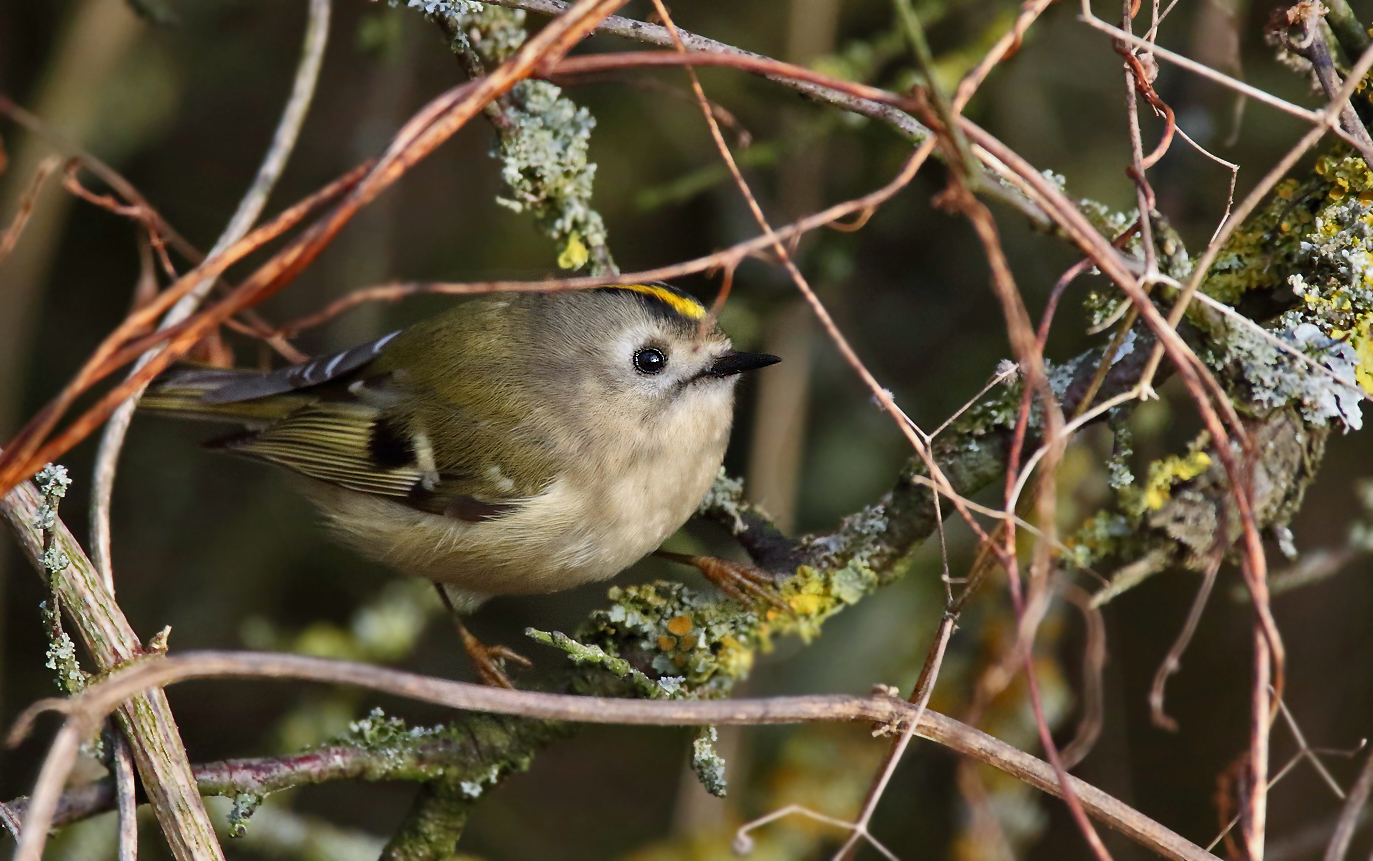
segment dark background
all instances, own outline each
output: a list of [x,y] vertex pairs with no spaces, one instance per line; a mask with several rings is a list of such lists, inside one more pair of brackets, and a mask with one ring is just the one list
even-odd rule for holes
[[[0,0],[0,89],[110,161],[194,244],[210,247],[257,168],[291,84],[304,22],[304,3],[176,2],[177,26],[152,28],[115,0],[31,3]],[[119,602],[143,638],[170,624],[174,650],[282,645],[322,622],[341,625],[397,578],[335,545],[274,471],[200,451],[206,429],[140,417],[125,448],[113,511],[114,556]],[[770,729],[731,734],[731,798],[709,801],[683,775],[689,739],[677,731],[599,727],[545,753],[477,808],[462,848],[485,858],[726,858],[729,824],[766,813],[793,789],[827,814],[850,816],[885,745],[860,729]],[[931,205],[945,178],[934,164],[857,233],[820,232],[802,245],[799,260],[864,360],[921,427],[934,428],[975,394],[1010,350],[980,249],[966,222]],[[1161,575],[1107,607],[1106,734],[1078,773],[1204,846],[1217,833],[1216,778],[1247,746],[1249,611],[1228,596],[1240,578],[1227,568],[1167,701],[1182,733],[1151,727],[1145,698],[1154,672],[1182,623],[1198,582],[1187,572]],[[786,332],[807,396],[762,415],[745,386],[730,470],[797,486],[764,502],[796,530],[824,529],[884,492],[909,452],[896,428],[810,323],[782,272],[755,261],[741,267],[724,323],[744,347],[769,348]],[[393,279],[477,280],[550,274],[558,253],[526,217],[503,208],[490,127],[474,122],[365,211],[292,287],[260,309],[272,321],[295,318],[355,289]],[[706,254],[755,234],[736,188],[719,180],[690,195],[672,194],[682,178],[719,169],[719,159],[679,72],[660,72],[580,87],[571,94],[595,114],[596,198],[619,265],[627,272]],[[45,402],[127,310],[139,266],[134,229],[119,217],[53,194],[0,275],[0,440]],[[1121,71],[1105,37],[1082,25],[1072,4],[1052,8],[983,89],[967,113],[1038,166],[1066,176],[1071,194],[1131,208]],[[318,96],[270,211],[298,199],[377,151],[412,112],[463,77],[436,30],[415,12],[357,0],[338,0]],[[760,78],[705,70],[706,90],[776,155],[746,173],[774,224],[887,183],[910,150],[891,130],[816,106]],[[1350,751],[1373,729],[1373,566],[1364,558],[1330,581],[1278,599],[1276,609],[1290,654],[1287,700],[1312,746]],[[939,553],[922,548],[904,581],[834,620],[814,644],[784,643],[756,668],[749,693],[863,691],[876,681],[911,687],[940,606]],[[190,683],[169,693],[194,761],[279,753],[321,738],[376,704],[418,722],[441,720],[441,713],[413,705],[271,683]],[[888,38],[893,11],[880,0],[792,0],[788,3],[693,2],[673,9],[681,26],[764,54],[803,61]],[[889,790],[873,829],[900,857],[967,857],[957,838],[967,824],[948,752],[917,742]],[[1234,96],[1165,65],[1157,85],[1193,138],[1241,166],[1241,195],[1304,131],[1301,121],[1258,104],[1245,105],[1233,145]],[[35,699],[55,694],[37,607],[45,591],[8,538],[0,538],[0,725]],[[1301,104],[1316,104],[1303,81],[1275,62],[1260,35],[1270,7],[1242,5],[1229,14],[1214,4],[1184,3],[1165,23],[1160,43],[1224,67],[1226,40],[1238,37],[1246,80]],[[1353,484],[1370,473],[1368,435],[1335,433],[1322,472],[1293,527],[1299,548],[1340,547],[1360,513]],[[1224,210],[1229,173],[1178,141],[1151,175],[1161,209],[1197,254]],[[472,622],[477,633],[555,667],[559,657],[523,639],[523,627],[569,630],[605,597],[603,586],[556,596],[492,601]],[[340,783],[269,801],[384,837],[400,822],[414,787]],[[917,6],[952,81],[1014,18],[1014,3],[954,0]],[[1306,828],[1327,829],[1341,802],[1303,765],[1272,791],[1271,857],[1320,858],[1324,841],[1299,849]],[[1074,256],[1007,208],[994,208],[1019,286],[1034,315]],[[964,626],[933,706],[958,715],[974,668],[1005,632],[1004,589],[992,589]],[[308,353],[345,345],[423,316],[446,299],[366,306],[298,339]],[[1064,528],[1109,502],[1101,467],[1109,436],[1085,433],[1062,471]],[[1136,413],[1138,463],[1182,448],[1197,424],[1187,399],[1170,388]],[[1040,818],[1027,858],[1087,857],[1060,804],[1026,793],[1014,815]],[[1081,626],[1065,611],[1046,630],[1046,669],[1064,711],[1076,684]],[[470,672],[449,625],[435,617],[402,667],[457,678]],[[1084,349],[1086,278],[1069,290],[1048,347],[1052,359]],[[31,789],[46,734],[0,754],[0,797]],[[82,535],[93,443],[66,457],[76,481],[63,518]],[[790,819],[763,832],[805,835],[773,857],[828,857],[813,825]],[[52,857],[114,857],[100,836],[55,846]],[[900,44],[870,79],[889,86],[910,78]],[[949,531],[952,571],[965,571],[974,550],[964,527]],[[769,457],[789,437],[801,441],[798,463],[769,466]],[[28,178],[13,161],[0,190],[10,205]],[[622,579],[691,576],[645,561]],[[1348,785],[1358,761],[1335,754],[1327,764]],[[1288,731],[1276,730],[1275,768],[1296,749]],[[728,549],[711,529],[693,526],[691,541]],[[26,136],[0,120],[11,160]],[[261,361],[259,346],[236,341],[239,362]],[[155,825],[145,822],[145,857],[158,857]],[[718,285],[699,277],[682,284],[709,298]],[[1144,858],[1142,850],[1113,840],[1117,858]],[[230,856],[259,857],[249,844],[229,845]],[[1144,117],[1146,149],[1162,126]],[[649,4],[632,3],[624,14],[646,17]]]

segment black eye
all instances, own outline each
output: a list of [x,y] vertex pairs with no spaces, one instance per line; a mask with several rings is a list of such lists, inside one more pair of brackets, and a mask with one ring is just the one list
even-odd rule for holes
[[667,363],[667,359],[664,353],[658,348],[642,348],[634,353],[633,362],[636,370],[643,374],[654,375],[663,371]]

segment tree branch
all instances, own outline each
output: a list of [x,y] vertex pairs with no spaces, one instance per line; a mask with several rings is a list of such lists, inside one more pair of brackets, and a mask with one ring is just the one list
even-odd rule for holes
[[[353,747],[327,748],[288,763],[269,760],[246,760],[208,766],[202,773],[208,788],[212,774],[238,792],[260,792],[270,785],[284,786],[371,774],[376,779],[414,779],[417,772],[433,771],[438,760],[443,781],[438,795],[480,796],[488,767],[482,738],[458,739],[456,732],[470,732],[475,721],[491,727],[566,721],[581,723],[670,726],[791,724],[815,721],[872,722],[896,732],[919,713],[914,705],[890,696],[823,695],[709,701],[687,700],[652,701],[515,691],[427,677],[380,667],[301,656],[269,653],[198,652],[163,658],[149,658],[97,682],[63,708],[71,715],[62,733],[76,731],[137,690],[192,679],[218,678],[293,679],[362,686],[424,702],[505,716],[475,715],[436,731],[438,739],[408,731],[398,722],[388,722],[371,735],[370,750]],[[993,766],[1044,791],[1059,796],[1062,788],[1049,764],[948,717],[923,708],[916,731],[921,737]],[[1207,852],[1080,779],[1070,778],[1070,786],[1093,817],[1167,858],[1188,861],[1213,858]],[[92,803],[102,792],[83,788],[71,800]],[[10,804],[3,819],[21,812],[24,807]]]
[[[161,689],[138,693],[116,711],[116,720],[130,741],[135,763],[149,792],[154,811],[177,861],[223,857],[210,820],[204,809],[170,705]],[[101,577],[71,533],[58,520],[51,531],[57,547],[68,557],[71,563],[52,578],[59,599],[100,672],[108,672],[144,655],[143,646],[123,613],[105,588]],[[43,498],[30,482],[21,483],[0,501],[0,515],[10,524],[24,553],[40,571],[44,542],[36,525]]]

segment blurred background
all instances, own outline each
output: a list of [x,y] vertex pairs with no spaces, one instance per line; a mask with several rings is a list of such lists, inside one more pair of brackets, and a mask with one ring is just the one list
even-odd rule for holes
[[[140,416],[124,450],[113,508],[114,574],[121,606],[144,639],[170,624],[172,648],[286,648],[378,660],[436,676],[469,677],[457,638],[424,589],[336,546],[276,471],[202,451],[209,429]],[[154,25],[120,0],[0,1],[0,91],[118,169],[195,245],[210,247],[254,175],[291,86],[305,20],[304,2],[156,0],[175,23]],[[796,800],[834,816],[852,816],[887,744],[852,726],[726,732],[730,798],[710,799],[690,778],[687,733],[598,727],[547,751],[477,807],[461,848],[484,859],[726,858],[734,825]],[[799,262],[864,360],[921,427],[935,428],[977,393],[1010,351],[981,250],[966,222],[931,205],[945,178],[934,163],[857,233],[817,232],[800,245]],[[1218,833],[1217,779],[1245,748],[1250,655],[1248,606],[1230,598],[1239,575],[1227,567],[1167,700],[1181,733],[1152,727],[1145,695],[1184,618],[1199,582],[1190,572],[1161,575],[1107,607],[1106,728],[1078,774],[1204,846]],[[723,322],[738,344],[781,354],[786,362],[748,386],[727,465],[792,533],[827,529],[889,488],[910,449],[810,318],[783,272],[755,260],[740,268]],[[355,289],[394,280],[538,278],[556,271],[557,251],[527,217],[504,208],[491,127],[474,122],[362,213],[294,285],[257,310],[276,323],[311,312]],[[755,235],[755,226],[724,170],[680,71],[602,80],[569,93],[594,114],[595,198],[625,272],[700,256]],[[134,226],[56,190],[53,183],[0,276],[0,439],[6,439],[62,386],[89,351],[128,311],[141,264]],[[1065,4],[1047,11],[1015,56],[996,71],[967,113],[1039,167],[1063,176],[1071,193],[1124,211],[1134,207],[1120,65],[1109,44]],[[275,212],[376,153],[414,110],[464,77],[436,28],[414,11],[361,0],[337,0],[323,74],[301,141],[268,209]],[[821,107],[757,77],[706,69],[707,94],[733,115],[749,182],[775,225],[886,184],[910,150],[890,129]],[[1349,752],[1373,731],[1373,562],[1357,559],[1339,577],[1280,598],[1275,607],[1289,648],[1288,701],[1311,746]],[[876,681],[911,689],[943,602],[935,542],[917,552],[904,580],[830,622],[815,643],[784,642],[756,668],[746,693],[866,691]],[[800,0],[745,4],[701,0],[673,9],[680,26],[755,51],[894,87],[913,73],[888,0]],[[338,734],[375,704],[417,723],[441,721],[442,712],[357,692],[237,682],[181,685],[169,693],[193,762],[290,752]],[[873,832],[903,858],[981,857],[951,753],[916,742],[881,805]],[[1240,195],[1305,131],[1302,123],[1165,65],[1156,85],[1193,139],[1239,165]],[[1159,42],[1295,102],[1317,104],[1303,80],[1279,64],[1261,38],[1270,5],[1184,0],[1166,22]],[[38,607],[46,591],[6,535],[0,536],[0,725],[54,689]],[[414,786],[339,783],[272,798],[265,809],[299,813],[329,857],[372,852],[405,815]],[[1355,482],[1373,472],[1368,433],[1332,436],[1326,463],[1292,528],[1300,549],[1341,548],[1360,514]],[[1178,142],[1151,175],[1161,210],[1194,251],[1204,246],[1225,209],[1230,172]],[[925,0],[916,4],[948,82],[955,82],[1015,18],[1011,0]],[[569,631],[606,597],[603,586],[553,596],[492,601],[470,624],[486,640],[509,644],[549,668],[562,658],[522,638],[524,626]],[[1318,858],[1340,803],[1309,767],[1298,767],[1272,792],[1271,858]],[[1019,858],[1088,857],[1060,804],[983,776]],[[1007,642],[1005,589],[998,582],[965,620],[932,707],[959,715],[975,672]],[[1037,316],[1053,283],[1077,258],[1005,207],[994,209],[1019,286]],[[359,308],[296,340],[309,353],[350,345],[426,315],[450,300],[434,297]],[[1060,509],[1068,529],[1111,499],[1103,468],[1110,434],[1091,430],[1069,454]],[[1045,628],[1044,673],[1065,735],[1072,731],[1082,639],[1079,618],[1063,611]],[[1192,405],[1171,386],[1134,414],[1138,463],[1181,449],[1197,427]],[[760,831],[758,857],[828,857],[837,834],[794,818]],[[0,119],[9,165],[0,182],[5,225],[47,144]],[[53,721],[34,739],[0,754],[0,798],[29,792]],[[1081,303],[1093,282],[1082,278],[1066,295],[1048,350],[1063,360],[1089,346]],[[51,858],[114,858],[109,815],[57,840]],[[61,514],[83,536],[92,442],[65,458],[76,480]],[[253,830],[230,857],[317,857]],[[1036,749],[1018,699],[998,719],[1006,739]],[[949,526],[950,570],[965,572],[975,549],[965,526]],[[674,545],[732,552],[714,529],[692,526]],[[695,576],[644,561],[618,582]],[[1359,761],[1336,753],[1326,763],[1346,786]],[[232,341],[240,364],[268,361],[259,344]],[[1297,749],[1288,732],[1275,732],[1275,768]],[[155,826],[146,822],[143,857],[163,857]],[[719,283],[696,277],[681,283],[708,300]],[[1108,837],[1117,859],[1147,857],[1133,845]],[[598,36],[590,49],[624,49],[625,42]],[[647,18],[652,6],[635,0],[623,14]],[[1144,116],[1146,149],[1162,125]]]

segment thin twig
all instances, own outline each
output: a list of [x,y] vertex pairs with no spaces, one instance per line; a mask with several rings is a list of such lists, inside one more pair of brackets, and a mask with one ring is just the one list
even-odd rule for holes
[[0,236],[0,265],[8,257],[17,243],[32,214],[38,195],[47,179],[62,162],[61,157],[49,156],[40,162],[18,202],[15,214],[9,226]]
[[[211,823],[201,803],[183,743],[165,694],[161,691],[142,692],[118,707],[117,720],[130,742],[136,765],[144,778],[144,786],[174,857],[181,861],[199,861],[224,858]],[[69,564],[54,575],[52,581],[64,608],[99,671],[107,672],[144,654],[136,634],[113,598],[105,594],[102,580],[70,532],[59,519],[50,531]],[[21,548],[40,571],[43,537],[34,524],[44,499],[30,483],[23,483],[0,500],[0,516],[9,522]]]
[[1151,719],[1156,726],[1175,731],[1179,728],[1176,720],[1165,713],[1164,706],[1165,688],[1169,677],[1179,669],[1181,660],[1197,629],[1202,615],[1214,586],[1222,559],[1221,553],[1216,553],[1207,563],[1201,586],[1193,601],[1184,625],[1156,672],[1149,696]]
[[1339,94],[1343,85],[1336,68],[1330,49],[1322,33],[1322,19],[1316,10],[1322,7],[1309,3],[1297,3],[1289,12],[1289,16],[1298,14],[1303,33],[1301,50],[1293,45],[1294,52],[1303,56],[1311,63],[1313,72],[1327,98],[1338,105],[1341,127],[1349,135],[1367,165],[1373,165],[1373,139],[1354,109],[1348,98],[1340,99]]
[[136,787],[136,779],[129,742],[117,728],[108,734],[113,743],[111,755],[116,791],[116,804],[119,825],[118,842],[118,861],[136,861],[138,853],[138,833]]
[[1346,800],[1346,794],[1335,780],[1318,756],[1316,750],[1310,747],[1298,723],[1285,702],[1280,700],[1279,705],[1283,718],[1299,747],[1299,754],[1308,761],[1336,797],[1342,800]]
[[[293,680],[352,685],[446,707],[540,719],[602,724],[653,725],[770,725],[822,721],[863,721],[902,730],[917,715],[916,706],[889,696],[827,695],[710,701],[676,700],[632,700],[518,691],[427,677],[378,666],[278,653],[189,652],[167,657],[151,656],[102,678],[73,699],[46,701],[27,711],[16,725],[16,732],[25,731],[40,710],[57,709],[68,716],[50,749],[29,806],[17,861],[27,861],[46,838],[46,828],[85,731],[132,694],[194,679],[227,678]],[[999,769],[1046,792],[1058,795],[1061,787],[1050,765],[976,730],[926,708],[916,730],[919,736]],[[1070,777],[1068,783],[1093,817],[1166,858],[1187,861],[1215,860],[1197,846],[1087,783]]]
[[[1122,30],[1092,14],[1087,0],[1083,0],[1081,20],[1095,28],[1130,46],[1145,48],[1156,56],[1195,74],[1213,81],[1255,100],[1302,119],[1319,127],[1327,125],[1328,121],[1322,112],[1311,110],[1283,100],[1263,90],[1232,77]],[[1344,130],[1337,127],[1333,131],[1353,146],[1354,142]]]
[[1323,857],[1323,861],[1344,861],[1361,815],[1373,790],[1373,753],[1367,757],[1356,782],[1349,792],[1329,844]]
[[[290,96],[267,151],[254,179],[223,232],[209,252],[210,257],[217,256],[244,237],[260,216],[293,150],[314,94],[328,36],[332,0],[309,0],[309,11],[303,45]],[[112,413],[106,424],[97,451],[90,505],[92,559],[98,567],[110,593],[115,592],[110,547],[110,508],[119,455],[144,387],[139,387]],[[192,315],[215,284],[215,278],[206,278],[190,288],[167,313],[159,325],[160,330],[170,328]],[[144,353],[135,364],[135,372],[156,355],[156,349]]]

